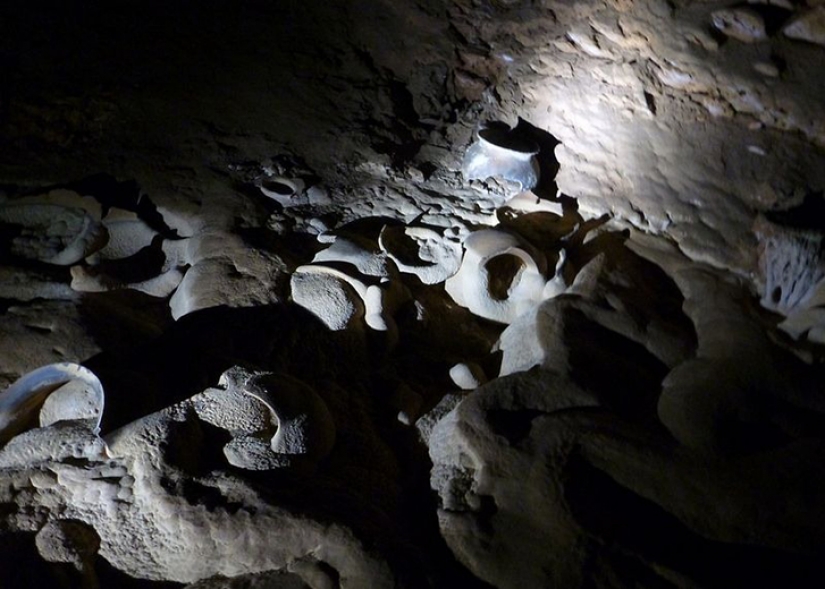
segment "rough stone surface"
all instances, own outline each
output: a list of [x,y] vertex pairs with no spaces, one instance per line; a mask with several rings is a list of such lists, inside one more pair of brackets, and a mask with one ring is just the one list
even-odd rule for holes
[[37,300],[29,304],[9,307],[0,319],[0,349],[4,350],[0,358],[0,377],[10,383],[24,374],[46,364],[63,361],[79,362],[99,352],[100,348],[79,308],[69,302]]
[[821,6],[815,6],[809,10],[804,12],[797,17],[784,27],[783,31],[786,36],[792,39],[796,39],[825,46],[825,7]]
[[713,25],[720,31],[727,36],[745,43],[752,43],[764,40],[767,38],[764,20],[756,11],[739,8],[737,9],[728,9],[718,10],[712,13],[711,17]]
[[[542,0],[161,1],[36,3],[7,0],[0,5],[0,403],[15,426],[0,433],[0,584],[5,587],[164,589],[249,587],[676,588],[824,586],[825,523],[823,477],[825,298],[823,259],[825,94],[822,1]],[[106,406],[70,387],[40,389],[16,404],[1,396],[21,375],[56,362],[79,362],[101,381]],[[504,151],[480,153],[485,136]]]

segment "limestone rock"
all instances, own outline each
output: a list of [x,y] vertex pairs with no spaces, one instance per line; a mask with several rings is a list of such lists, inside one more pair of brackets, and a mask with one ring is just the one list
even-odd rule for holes
[[237,576],[229,578],[225,577],[217,577],[203,580],[186,586],[186,589],[306,589],[310,587],[302,577],[296,574],[284,571],[268,572]]
[[[440,499],[439,522],[442,534],[458,558],[495,587],[546,586],[586,587],[594,576],[622,579],[628,553],[639,562],[627,579],[663,577],[681,585],[703,584],[705,578],[753,576],[755,583],[783,560],[774,552],[758,565],[758,572],[731,559],[705,576],[701,560],[728,543],[747,545],[757,553],[770,546],[797,549],[822,545],[823,513],[818,507],[808,513],[811,519],[791,514],[793,507],[780,516],[795,532],[766,521],[758,523],[746,514],[785,492],[785,485],[810,475],[822,448],[820,443],[778,443],[771,451],[714,463],[676,449],[654,429],[643,430],[611,415],[603,405],[562,376],[550,372],[534,371],[497,379],[468,395],[436,424],[428,440],[434,466],[430,483]],[[800,459],[784,462],[792,452],[800,452]],[[779,479],[770,471],[781,463]]]
[[285,207],[294,206],[302,204],[306,204],[307,199],[304,194],[305,184],[302,180],[282,177],[272,177],[262,181],[260,187],[262,193]]
[[380,246],[395,263],[400,272],[414,274],[425,284],[437,284],[443,282],[457,272],[461,262],[461,245],[430,228],[413,226],[388,226],[382,229],[379,239]]
[[613,233],[604,233],[583,246],[593,256],[578,273],[571,286],[560,296],[546,300],[518,318],[503,331],[494,349],[503,352],[500,376],[540,366],[565,375],[571,369],[569,341],[573,340],[584,349],[591,346],[595,350],[612,337],[626,338],[625,350],[630,351],[635,342],[667,367],[674,367],[691,356],[694,350],[692,328],[682,313],[680,295],[666,276],[629,251]]
[[147,279],[134,282],[122,282],[115,280],[104,274],[100,274],[96,269],[88,269],[82,266],[73,266],[71,270],[72,276],[71,289],[80,292],[104,292],[126,288],[144,293],[150,296],[161,298],[166,298],[178,288],[184,276],[180,270],[174,268]]
[[791,226],[773,222],[763,216],[755,222],[755,231],[760,241],[759,260],[759,287],[762,296],[760,302],[763,307],[780,313],[786,317],[779,327],[796,339],[805,339],[817,343],[823,343],[823,307],[825,303],[825,267],[822,256],[822,242],[825,235],[817,227]]
[[[92,10],[69,0],[0,11],[0,388],[44,364],[82,361],[99,375],[108,397],[100,435],[87,422],[100,408],[94,401],[68,412],[57,392],[26,413],[33,420],[0,447],[0,583],[4,588],[201,586],[618,588],[822,586],[825,531],[823,476],[825,296],[818,232],[823,212],[803,213],[803,228],[781,217],[825,188],[825,53],[815,31],[823,0],[764,0],[742,3],[648,0],[248,2],[97,2]],[[498,247],[481,256],[474,240],[494,235]]]
[[762,294],[761,304],[765,307],[788,316],[795,308],[805,306],[811,299],[825,276],[825,260],[822,256],[822,244],[825,234],[820,231],[801,228],[783,227],[762,218],[757,221],[756,231],[760,238],[760,278]]
[[48,562],[59,562],[72,564],[79,569],[91,567],[90,561],[99,548],[100,540],[93,528],[81,522],[66,520],[52,520],[39,530],[36,537],[36,543],[41,556]]
[[6,441],[25,428],[31,421],[31,414],[35,411],[39,411],[39,423],[42,428],[59,422],[68,421],[81,423],[94,433],[98,432],[102,416],[104,401],[103,387],[96,375],[80,365],[65,362],[44,366],[23,375],[0,394],[0,441]]
[[106,233],[99,221],[80,208],[34,202],[30,203],[26,202],[13,201],[0,204],[0,222],[16,228],[18,235],[11,240],[10,249],[13,254],[26,259],[35,260],[62,266],[74,264],[102,247],[106,240]]
[[293,301],[311,312],[331,330],[336,331],[346,329],[357,324],[364,314],[364,307],[363,302],[357,291],[350,286],[347,281],[328,273],[313,271],[306,271],[298,268],[292,276],[290,283]]
[[60,362],[80,362],[100,352],[101,348],[94,336],[88,321],[77,307],[66,301],[47,301],[37,300],[25,305],[12,305],[4,314],[0,315],[0,349],[4,350],[0,357],[0,386],[7,384],[26,373],[45,365]]
[[800,40],[821,45],[825,45],[825,7],[821,6],[815,6],[792,19],[783,29],[783,33],[788,37],[792,39]]
[[304,459],[315,462],[324,458],[331,450],[335,442],[336,432],[335,424],[324,401],[309,387],[297,380],[284,375],[266,374],[243,375],[233,374],[229,376],[225,374],[223,378],[230,388],[236,387],[263,403],[271,413],[270,419],[274,420],[275,432],[270,445],[271,451],[297,460]]
[[711,16],[713,25],[724,34],[732,38],[745,43],[753,43],[766,39],[767,36],[763,19],[757,12],[746,8],[735,8],[714,11]]
[[122,209],[112,208],[102,221],[107,230],[109,237],[105,247],[97,253],[97,257],[105,259],[115,259],[126,258],[135,254],[145,247],[149,246],[158,233],[146,224],[136,213]]
[[[572,587],[581,579],[583,563],[573,550],[577,534],[555,490],[551,465],[542,462],[553,456],[550,448],[563,445],[566,433],[560,428],[540,442],[538,451],[529,449],[541,439],[530,421],[546,412],[593,406],[594,401],[581,391],[559,379],[539,384],[534,377],[520,375],[493,381],[472,393],[438,422],[429,437],[430,455],[434,464],[430,484],[438,492],[440,501],[439,522],[443,536],[458,558],[473,570],[479,577],[497,587],[544,586],[555,584]],[[515,473],[530,473],[528,482]],[[538,417],[539,422],[552,419]]]
[[450,370],[450,376],[456,386],[464,390],[472,390],[482,385],[487,379],[482,369],[476,363],[460,363],[453,366]]
[[35,299],[53,300],[72,300],[77,297],[70,286],[41,271],[9,266],[0,266],[0,298],[21,301],[31,301]]
[[[5,524],[16,526],[53,525],[47,509],[70,505],[60,516],[93,526],[100,538],[100,556],[117,568],[139,578],[191,582],[219,575],[232,576],[287,569],[315,578],[292,562],[308,559],[341,580],[343,586],[392,586],[391,576],[385,564],[364,552],[349,530],[338,525],[319,522],[266,503],[254,489],[228,473],[208,475],[197,482],[189,481],[187,473],[214,460],[208,436],[201,439],[205,446],[187,451],[177,443],[200,427],[190,401],[144,419],[108,436],[113,459],[104,454],[53,452],[41,446],[48,469],[41,474],[25,474],[33,463],[14,461],[23,478],[4,478],[0,493],[5,502],[15,486],[26,486],[28,498],[18,501],[19,512],[3,514]],[[27,523],[24,511],[34,504],[49,506],[39,517],[42,523]],[[49,434],[52,449],[60,447],[56,429]],[[37,447],[25,443],[25,434],[11,441],[18,446]],[[236,550],[239,541],[245,547],[242,552]],[[12,451],[8,445],[2,453]]]
[[376,277],[388,277],[392,271],[388,266],[386,255],[379,251],[375,251],[369,243],[361,243],[348,237],[337,236],[328,247],[318,252],[313,258],[312,263],[337,262],[353,265],[361,274]]
[[545,276],[546,262],[544,256],[515,235],[500,230],[488,229],[473,233],[464,241],[465,253],[460,270],[446,282],[445,289],[455,301],[481,317],[503,323],[509,323],[541,301],[548,282]]
[[205,233],[189,240],[185,245],[186,251],[183,258],[190,265],[169,303],[173,317],[177,319],[195,311],[220,305],[239,307],[274,303],[282,300],[282,291],[286,276],[286,266],[280,258],[262,250],[247,248],[237,236],[219,233]]
[[393,316],[398,307],[410,297],[397,276],[397,271],[383,254],[373,252],[351,239],[336,237],[330,246],[316,254],[312,263],[298,267],[292,277],[291,282],[293,300],[316,315],[333,331],[341,330],[353,325],[362,316],[367,326],[376,331],[386,332],[391,345],[397,338],[397,329]]
[[[817,412],[825,410],[817,398],[802,392],[816,387],[813,374],[796,358],[772,346],[759,320],[750,313],[744,303],[743,286],[736,281],[723,279],[711,271],[689,264],[676,252],[658,249],[636,242],[633,246],[640,254],[660,264],[673,277],[685,296],[684,310],[694,324],[698,340],[697,357],[675,367],[664,381],[658,408],[659,417],[677,439],[685,445],[702,452],[735,453],[760,444],[760,433],[774,429],[795,431],[794,407],[802,406]],[[723,423],[743,423],[742,432],[723,434],[719,426]],[[773,405],[774,409],[765,412],[765,405]]]
[[108,457],[108,450],[105,443],[86,423],[66,421],[26,431],[15,436],[0,449],[0,468],[15,469],[19,470],[61,461],[102,461]]

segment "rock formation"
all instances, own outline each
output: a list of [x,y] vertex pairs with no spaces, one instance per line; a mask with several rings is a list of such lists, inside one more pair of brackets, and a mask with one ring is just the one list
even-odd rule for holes
[[308,2],[138,0],[124,3],[63,2],[47,8],[13,1],[0,7],[0,584],[3,588],[437,588],[819,587],[825,582],[818,558],[825,548],[825,402],[822,389],[825,336],[825,214],[824,9],[818,0],[763,0],[741,4],[654,0],[515,1],[463,0]]

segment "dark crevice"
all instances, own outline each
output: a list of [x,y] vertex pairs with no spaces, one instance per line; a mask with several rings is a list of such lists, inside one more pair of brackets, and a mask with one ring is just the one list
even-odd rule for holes
[[[118,570],[102,557],[98,556],[95,563],[95,569],[100,588],[135,589],[180,589],[185,588],[186,584],[167,581],[155,581],[144,579],[135,578],[122,571]],[[31,585],[28,589],[35,587],[41,587],[36,585]]]
[[803,230],[825,231],[825,195],[821,192],[815,192],[806,194],[802,203],[798,206],[788,209],[765,212],[765,217],[772,222],[782,226]]
[[556,200],[558,192],[558,188],[555,179],[561,166],[555,156],[555,148],[561,143],[558,139],[546,131],[527,122],[520,118],[513,132],[536,144],[539,148],[538,160],[539,164],[539,183],[532,191],[541,198]]
[[161,242],[156,238],[152,244],[143,248],[131,256],[112,260],[104,260],[94,266],[86,266],[86,272],[92,276],[98,277],[111,288],[116,288],[120,286],[142,282],[156,277],[160,274],[167,257],[161,248]]
[[763,4],[751,2],[746,3],[739,3],[736,7],[752,11],[761,17],[765,25],[765,30],[768,35],[777,35],[795,12],[793,10],[773,4],[765,3]]
[[12,299],[8,299],[0,298],[0,316],[6,314],[11,307],[18,306],[22,303],[18,300]]
[[509,296],[510,291],[517,283],[521,274],[525,267],[525,263],[518,257],[510,254],[502,254],[491,259],[487,262],[485,267],[488,275],[488,282],[487,287],[491,296],[494,300],[501,301],[506,300]]
[[572,379],[584,388],[596,394],[603,404],[618,415],[633,420],[639,420],[658,428],[657,405],[663,379],[670,370],[641,345],[588,319],[579,310],[571,309],[565,315],[564,332],[569,351],[569,361]]
[[526,409],[510,410],[498,408],[488,410],[486,414],[487,421],[494,433],[504,436],[512,445],[516,445],[529,435],[533,419],[546,413],[536,410]]
[[651,113],[655,116],[657,113],[657,106],[656,101],[654,95],[649,92],[645,91],[643,94],[648,108]]
[[176,494],[184,498],[190,505],[197,506],[203,506],[208,512],[212,513],[219,511],[232,515],[236,514],[243,508],[243,504],[230,501],[224,496],[220,490],[214,487],[205,485],[193,479],[182,479]]
[[105,212],[109,209],[115,207],[135,212],[146,224],[165,238],[178,238],[177,232],[168,226],[149,196],[143,193],[135,180],[120,181],[110,175],[101,173],[91,176],[70,184],[66,186],[82,195],[92,196],[102,204]]

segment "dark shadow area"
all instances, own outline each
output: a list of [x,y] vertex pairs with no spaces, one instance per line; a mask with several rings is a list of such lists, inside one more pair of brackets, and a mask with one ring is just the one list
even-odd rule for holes
[[67,583],[80,581],[79,576],[73,578],[62,575],[55,568],[42,560],[36,547],[34,533],[14,532],[3,532],[0,536],[0,586],[6,589],[62,588],[72,586]]
[[[393,378],[374,373],[357,333],[330,332],[314,316],[292,305],[236,309],[218,307],[195,312],[168,326],[161,336],[118,354],[104,353],[84,363],[97,373],[107,391],[107,406],[102,429],[105,433],[217,384],[219,373],[235,364],[286,372],[312,385],[326,401],[337,425],[337,443],[332,453],[313,470],[295,469],[254,472],[228,467],[221,452],[228,433],[193,419],[174,425],[167,441],[168,461],[187,475],[183,479],[166,481],[169,491],[210,511],[223,510],[230,514],[243,507],[224,496],[216,487],[202,484],[197,478],[222,469],[251,483],[264,501],[320,521],[348,525],[368,548],[383,554],[406,587],[457,586],[478,589],[487,588],[457,562],[438,531],[437,505],[429,484],[430,460],[414,429],[398,423],[384,406]],[[418,373],[431,370],[418,362]]]
[[382,403],[375,392],[342,388],[333,382],[317,386],[339,426],[336,445],[331,455],[323,460],[314,471],[304,472],[288,469],[259,472],[231,470],[251,483],[264,501],[321,522],[341,524],[350,528],[369,550],[375,550],[386,558],[396,575],[399,587],[466,587],[470,589],[488,589],[489,585],[478,580],[457,561],[441,535],[438,525],[436,497],[429,484],[431,464],[426,447],[421,442],[413,428],[401,425],[389,416],[378,417]]
[[657,413],[657,407],[662,381],[669,371],[667,367],[641,345],[588,319],[581,311],[570,309],[565,312],[564,331],[564,340],[568,345],[571,374],[573,380],[596,395],[610,411],[629,420],[643,423],[654,428],[661,428]]
[[796,589],[821,587],[825,579],[817,558],[791,554],[772,548],[725,543],[704,538],[691,530],[675,517],[654,503],[635,494],[580,457],[573,457],[568,464],[565,498],[576,520],[592,535],[595,543],[590,550],[605,552],[611,565],[615,557],[628,563],[626,569],[630,576],[622,580],[629,586],[635,586],[644,570],[649,577],[657,565],[673,570],[701,587],[725,589],[732,587],[792,587]]
[[133,212],[151,228],[159,233],[162,237],[174,239],[178,237],[177,232],[168,226],[150,197],[143,193],[136,181],[132,180],[121,181],[106,173],[99,173],[65,185],[65,187],[84,196],[92,196],[103,205],[103,217],[107,214],[108,210],[115,207]]
[[486,267],[489,274],[488,283],[488,287],[491,297],[497,301],[503,301],[507,299],[513,285],[526,266],[522,260],[516,256],[507,254],[502,254],[492,258],[487,262]]
[[557,200],[558,187],[555,181],[560,165],[555,156],[555,148],[561,143],[554,136],[520,118],[513,132],[535,143],[540,149],[538,156],[540,175],[538,184],[532,191],[541,198],[552,200]]
[[752,11],[761,17],[765,25],[765,30],[768,35],[774,35],[778,34],[794,13],[794,11],[786,7],[768,3],[763,4],[747,2],[738,4],[733,7]]
[[491,429],[495,434],[503,436],[509,441],[511,445],[517,445],[525,438],[529,435],[533,420],[538,417],[547,414],[546,412],[532,409],[518,409],[512,410],[500,408],[495,408],[487,411],[486,417]]
[[656,328],[671,336],[671,340],[680,342],[680,351],[686,358],[694,355],[698,344],[694,326],[683,310],[684,297],[674,281],[658,266],[640,257],[623,245],[629,236],[625,233],[610,232],[600,234],[581,247],[571,249],[568,261],[574,268],[580,268],[600,254],[605,254],[605,265],[602,272],[603,288],[613,292],[622,307],[616,311],[627,314],[644,329],[653,329],[656,321]]
[[[297,306],[284,304],[250,308],[213,307],[192,313],[171,324],[157,337],[130,347],[122,345],[89,359],[84,364],[98,375],[107,393],[102,429],[104,433],[173,404],[216,384],[221,373],[234,365],[265,367],[269,370],[286,372],[311,384],[325,378],[344,383],[366,380],[370,364],[363,346],[349,339],[359,337],[358,333],[331,332],[312,314]],[[103,324],[101,332],[109,327]]]
[[101,557],[98,557],[94,567],[97,574],[100,589],[182,589],[186,584],[164,581],[153,581],[145,579],[139,579],[131,576],[115,568],[107,561]]
[[539,212],[512,215],[502,213],[508,209],[500,209],[497,215],[501,227],[511,231],[521,238],[525,239],[538,249],[547,250],[549,244],[555,249],[570,241],[580,229],[583,219],[575,212],[566,213],[562,218],[550,212]]
[[115,288],[120,285],[135,284],[149,280],[158,276],[162,273],[164,264],[166,260],[166,254],[162,251],[162,241],[156,236],[152,243],[130,256],[111,260],[104,259],[94,266],[86,266],[85,270],[89,275],[100,279],[103,284]]
[[802,203],[798,206],[784,210],[770,211],[765,213],[765,217],[770,221],[779,225],[796,229],[805,230],[825,231],[825,196],[822,192],[806,194]]
[[83,293],[80,297],[78,309],[84,325],[97,344],[112,360],[128,353],[136,347],[148,343],[161,335],[173,322],[169,311],[168,300],[150,296],[130,289],[120,289],[107,292],[95,293]]
[[[397,170],[403,169],[406,164],[412,161],[426,142],[423,135],[416,132],[420,127],[418,114],[415,110],[413,97],[409,90],[404,83],[396,80],[390,80],[384,90],[392,106],[393,118],[387,126],[386,136],[373,139],[372,146],[377,153],[385,154],[390,157],[392,167]],[[377,121],[372,124],[375,128],[380,128],[381,124]]]

